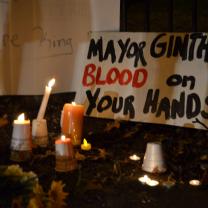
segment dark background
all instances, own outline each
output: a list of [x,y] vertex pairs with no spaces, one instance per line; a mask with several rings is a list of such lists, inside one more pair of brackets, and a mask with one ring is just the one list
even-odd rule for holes
[[[166,32],[170,31],[179,32],[188,32],[195,31],[204,32],[208,31],[208,26],[207,22],[208,18],[208,10],[207,12],[208,5],[208,1],[204,0],[121,0],[121,6],[122,15],[121,20],[121,30],[132,31],[137,31]],[[125,19],[127,20],[125,25]],[[125,5],[125,8],[122,6]],[[191,21],[194,20],[194,22]]]

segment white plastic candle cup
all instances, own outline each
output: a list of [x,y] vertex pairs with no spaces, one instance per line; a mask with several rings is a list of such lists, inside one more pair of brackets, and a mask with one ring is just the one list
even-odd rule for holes
[[161,143],[157,142],[151,142],[147,144],[146,150],[143,161],[142,168],[144,171],[154,173],[161,173],[166,171],[166,168],[163,156],[162,146]]
[[11,143],[11,148],[12,150],[21,151],[31,151],[32,149],[32,145],[30,129],[30,122],[29,120],[25,120],[25,121],[21,123],[15,122],[16,121],[15,119],[13,126],[12,138]]
[[33,143],[35,146],[46,147],[48,144],[48,132],[46,119],[39,119],[41,120],[34,119],[32,122],[32,137]]

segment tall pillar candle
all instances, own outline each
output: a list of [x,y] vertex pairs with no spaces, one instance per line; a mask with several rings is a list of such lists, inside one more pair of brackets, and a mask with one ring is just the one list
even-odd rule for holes
[[61,119],[61,125],[62,133],[66,135],[69,135],[72,140],[73,145],[79,145],[81,144],[82,136],[83,123],[84,113],[84,106],[82,105],[77,104],[74,102],[71,103],[73,104],[66,103],[63,108]]

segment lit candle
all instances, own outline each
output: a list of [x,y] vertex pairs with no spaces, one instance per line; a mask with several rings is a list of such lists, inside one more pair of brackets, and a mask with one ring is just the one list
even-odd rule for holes
[[159,182],[155,180],[153,180],[146,175],[145,175],[142,177],[138,178],[138,179],[140,182],[149,186],[155,186],[159,185]]
[[142,177],[138,178],[139,181],[144,184],[149,180],[151,179],[146,175],[145,175]]
[[25,120],[24,112],[18,116],[17,120],[14,120],[13,124],[13,128],[11,144],[11,149],[15,152],[12,152],[11,157],[11,159],[17,161],[21,161],[26,160],[26,156],[27,157],[31,154],[29,153],[25,153],[26,155],[25,157],[23,153],[18,153],[19,151],[30,152],[31,152],[32,148],[32,144],[30,128],[30,120]]
[[190,179],[189,184],[193,186],[198,186],[202,183],[198,180],[195,179],[191,180]]
[[23,112],[22,114],[19,115],[17,119],[18,120],[14,120],[14,124],[25,125],[26,125],[30,124],[30,120],[25,120],[25,116]]
[[83,142],[83,144],[81,144],[81,149],[87,151],[91,150],[91,144],[86,141],[88,140],[84,139]]
[[[13,137],[12,147],[15,149],[19,149],[23,148],[24,150],[24,147],[20,147],[19,144],[23,144],[22,145],[26,142],[27,144],[28,139],[32,138],[31,137],[30,130],[30,120],[25,120],[25,116],[24,113],[23,113],[18,116],[17,120],[14,120],[13,126],[12,139]],[[28,148],[27,146],[26,148]],[[29,148],[30,150],[30,147]]]
[[61,138],[56,140],[55,143],[56,162],[56,171],[65,172],[73,170],[77,167],[77,164],[74,155],[73,146],[70,138],[66,138],[63,134],[61,137]]
[[71,140],[70,138],[66,138],[63,134],[61,137],[61,138],[56,140],[55,143],[55,151],[57,156],[66,156],[73,157],[73,154],[71,146]]
[[54,78],[52,79],[48,82],[48,84],[45,88],[45,90],[41,105],[38,113],[37,120],[40,120],[44,118],[45,113],[48,101],[52,88],[55,83],[55,79]]
[[130,156],[129,155],[129,159],[135,161],[137,161],[141,159],[140,157],[135,154]]
[[150,186],[155,186],[159,185],[159,182],[155,180],[149,179],[151,180],[149,180],[145,183]]
[[83,125],[84,111],[84,106],[82,105],[77,104],[74,102],[71,103],[73,104],[66,103],[63,108],[62,112],[61,121],[61,125],[62,133],[66,135],[69,135],[72,140],[73,145],[79,145],[81,144],[82,132]]

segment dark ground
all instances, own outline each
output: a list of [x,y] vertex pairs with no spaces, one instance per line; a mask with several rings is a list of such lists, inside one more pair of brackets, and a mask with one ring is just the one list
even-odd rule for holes
[[[59,94],[50,96],[49,104],[46,114],[46,118],[48,122],[49,138],[50,144],[46,150],[36,149],[30,162],[23,164],[24,170],[32,170],[38,175],[41,185],[47,190],[52,180],[59,179],[63,180],[67,185],[65,190],[70,193],[68,200],[69,207],[89,208],[98,207],[112,208],[117,207],[145,207],[149,208],[160,207],[175,208],[187,206],[188,207],[207,207],[207,202],[208,186],[207,182],[208,154],[208,135],[207,131],[203,131],[170,126],[121,121],[120,122],[104,119],[100,119],[85,117],[84,124],[84,135],[93,147],[92,151],[87,153],[77,149],[82,157],[78,156],[79,168],[75,171],[68,174],[57,174],[54,170],[55,165],[54,150],[54,140],[60,133],[59,121],[60,119],[60,112],[65,102],[69,102],[73,100],[74,94]],[[31,120],[36,117],[39,104],[41,100],[41,96],[28,96],[24,97],[18,96],[0,97],[0,109],[1,121],[6,121],[1,124],[0,131],[1,138],[0,143],[0,165],[5,165],[14,164],[9,160],[10,152],[10,146],[12,127],[12,122],[19,112],[24,111]],[[129,160],[129,156],[135,153],[143,158],[147,142],[150,141],[161,141],[163,145],[168,169],[166,173],[160,175],[154,174],[149,176],[160,181],[160,185],[156,187],[149,187],[141,184],[138,180],[139,177],[145,174],[141,169],[142,161],[136,162]],[[188,183],[189,180],[195,178],[199,179],[204,183],[199,187],[191,187]],[[172,186],[164,185],[167,181],[173,181]]]

